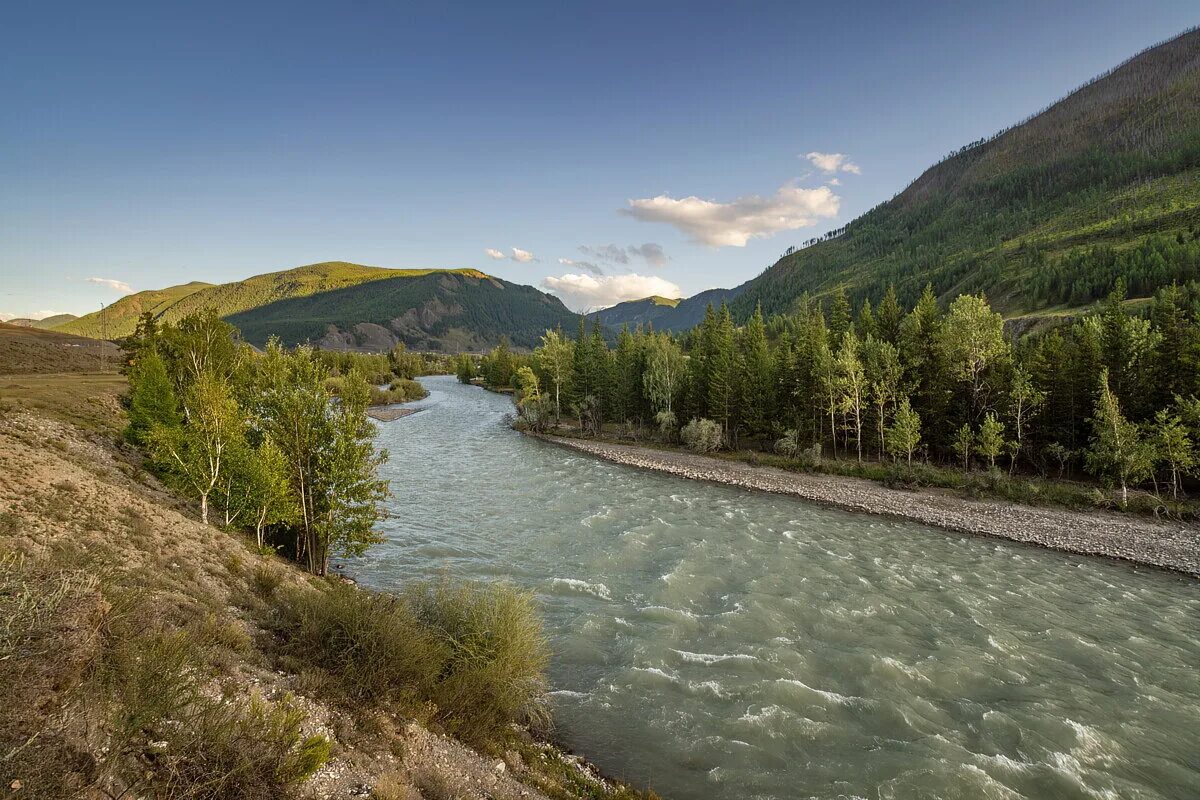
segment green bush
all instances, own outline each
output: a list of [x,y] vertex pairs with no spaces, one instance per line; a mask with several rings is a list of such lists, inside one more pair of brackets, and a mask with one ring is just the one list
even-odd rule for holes
[[403,378],[390,383],[389,390],[394,393],[399,393],[406,399],[400,402],[422,399],[429,394],[422,385],[418,381],[410,379]]
[[293,593],[285,598],[281,613],[287,652],[307,666],[325,670],[335,690],[348,697],[400,702],[414,708],[430,702],[435,708],[432,718],[465,740],[479,744],[494,740],[511,723],[538,724],[547,719],[544,703],[548,650],[532,595],[504,584],[452,584],[440,583],[416,585],[400,598],[341,585],[317,592]]
[[454,584],[440,582],[415,587],[405,594],[418,619],[446,645],[449,655],[430,698],[438,707],[438,718],[451,730],[468,741],[481,742],[497,736],[509,723],[541,724],[549,720],[544,701],[549,651],[532,594],[501,583],[476,583]]
[[711,420],[700,418],[702,419],[693,419],[686,424],[681,431],[681,439],[688,448],[699,453],[708,453],[720,449],[723,444],[723,435],[720,425]]
[[318,592],[290,592],[285,598],[282,610],[288,652],[308,665],[322,668],[333,676],[340,691],[351,698],[416,701],[428,696],[449,655],[448,647],[423,626],[402,599],[345,585],[335,585]]

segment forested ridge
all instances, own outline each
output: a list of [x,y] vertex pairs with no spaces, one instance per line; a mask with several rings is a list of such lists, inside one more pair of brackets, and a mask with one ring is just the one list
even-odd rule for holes
[[360,346],[360,337],[373,334],[389,347],[397,340],[417,349],[450,350],[482,350],[498,342],[503,335],[519,347],[532,347],[544,329],[558,325],[570,325],[579,317],[564,306],[561,301],[534,288],[505,281],[472,269],[393,277],[302,297],[290,298],[227,317],[251,343],[261,345],[271,336],[277,336],[288,345],[321,340],[331,328],[349,337],[351,346]]
[[838,230],[789,253],[748,284],[731,305],[735,319],[745,321],[759,304],[767,315],[791,312],[804,292],[822,296],[844,288],[856,305],[866,298],[878,303],[891,285],[902,303],[915,304],[926,283],[944,303],[961,294],[985,293],[996,309],[1008,316],[1040,309],[1081,306],[1104,298],[1118,276],[1124,277],[1133,296],[1148,297],[1159,287],[1200,277],[1200,30],[1194,29],[1145,51],[1024,122],[959,150],[927,171],[901,193]]

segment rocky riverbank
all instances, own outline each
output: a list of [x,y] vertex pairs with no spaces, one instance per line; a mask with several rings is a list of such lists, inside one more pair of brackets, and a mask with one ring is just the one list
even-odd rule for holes
[[873,482],[855,478],[794,472],[724,460],[691,453],[541,434],[543,440],[621,464],[696,479],[792,496],[842,509],[899,518],[952,531],[1000,538],[1077,554],[1103,556],[1200,576],[1200,526],[1177,522],[1165,522],[1112,513],[1034,507],[996,501],[969,500],[930,490],[908,491],[891,489]]

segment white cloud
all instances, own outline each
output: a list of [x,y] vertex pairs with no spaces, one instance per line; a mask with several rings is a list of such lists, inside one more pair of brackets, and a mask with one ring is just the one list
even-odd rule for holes
[[495,260],[501,260],[510,259],[516,262],[525,263],[537,261],[533,253],[519,248],[513,247],[509,255],[500,250],[493,248],[484,248],[485,254]]
[[4,312],[0,312],[0,322],[6,322],[17,317],[15,314]]
[[660,277],[629,274],[599,277],[581,274],[566,274],[561,276],[547,276],[542,283],[543,288],[557,295],[570,307],[579,311],[586,311],[609,307],[623,301],[643,298],[652,295],[659,295],[674,298],[683,296],[681,287]]
[[752,238],[765,238],[781,231],[813,226],[820,220],[835,217],[839,211],[840,198],[827,186],[811,189],[785,185],[771,196],[748,195],[723,203],[691,196],[679,200],[663,194],[652,198],[629,200],[630,207],[622,212],[642,221],[667,223],[689,235],[696,242],[714,247],[731,246],[743,247]]
[[116,279],[92,277],[86,279],[87,282],[105,286],[116,291],[126,294],[130,294],[134,291],[128,283]]
[[592,262],[586,261],[579,261],[567,258],[559,258],[558,263],[565,266],[572,267],[580,267],[590,272],[595,275],[600,276],[605,274],[603,269],[598,265]]
[[827,184],[831,186],[837,186],[841,185],[841,180],[835,177],[828,180]]
[[845,172],[855,174],[861,174],[861,170],[858,165],[848,160],[848,156],[840,153],[821,153],[816,151],[807,153],[804,157],[820,170],[827,173]]

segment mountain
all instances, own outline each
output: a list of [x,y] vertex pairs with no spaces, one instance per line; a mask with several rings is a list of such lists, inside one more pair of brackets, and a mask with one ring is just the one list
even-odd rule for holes
[[130,295],[95,313],[59,325],[54,330],[92,337],[122,338],[134,332],[140,314],[148,311],[169,322],[210,307],[241,330],[247,341],[261,346],[273,334],[292,344],[309,341],[331,349],[386,350],[401,340],[414,349],[478,350],[493,346],[506,334],[515,347],[533,347],[544,330],[559,324],[571,330],[579,318],[558,300],[531,287],[509,283],[473,269],[391,269],[340,262],[323,262],[219,285],[198,282]]
[[68,314],[58,314],[39,319],[25,318],[16,318],[8,320],[6,324],[22,327],[41,329],[51,329],[55,327],[77,319],[76,315]]
[[732,289],[710,289],[686,299],[672,299],[655,296],[621,303],[589,315],[604,325],[615,329],[622,326],[651,325],[657,330],[680,332],[701,323],[708,303],[719,306],[721,302],[731,302],[742,290],[742,286]]
[[767,314],[788,311],[802,294],[824,295],[844,287],[856,304],[866,297],[877,302],[892,283],[903,301],[911,304],[927,282],[943,300],[964,292],[985,292],[994,307],[1010,316],[1046,309],[1067,309],[1088,304],[1108,292],[1119,275],[1127,280],[1132,297],[1145,297],[1165,283],[1200,278],[1200,29],[1195,29],[1146,50],[1030,118],[990,138],[966,146],[926,171],[896,197],[804,248],[791,252],[746,285],[732,307],[744,319],[759,302]]
[[147,290],[124,297],[101,310],[69,321],[53,328],[58,331],[93,338],[119,338],[133,333],[138,319],[145,312],[160,314],[182,299],[204,289],[212,288],[211,284],[200,282],[192,282],[187,284],[156,290]]
[[555,298],[529,286],[510,283],[476,270],[449,270],[391,277],[341,289],[286,299],[226,317],[239,328],[247,341],[260,346],[273,334],[289,345],[309,341],[329,349],[385,350],[401,340],[414,350],[479,351],[494,345],[504,336],[517,348],[532,348],[547,330],[558,325],[571,332],[580,318]]
[[682,301],[678,298],[668,298],[656,295],[635,300],[625,301],[589,315],[605,325],[615,326],[645,324],[653,321],[664,313],[673,309]]
[[141,292],[125,297],[104,309],[60,326],[55,330],[95,337],[119,338],[133,333],[139,316],[146,311],[156,313],[165,321],[173,321],[204,308],[213,307],[223,317],[280,300],[356,285],[371,281],[404,275],[425,275],[434,270],[395,270],[338,262],[324,262],[287,270],[257,275],[247,279],[219,285],[196,282],[166,289]]

